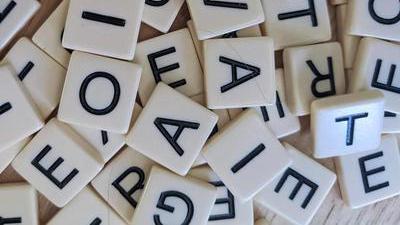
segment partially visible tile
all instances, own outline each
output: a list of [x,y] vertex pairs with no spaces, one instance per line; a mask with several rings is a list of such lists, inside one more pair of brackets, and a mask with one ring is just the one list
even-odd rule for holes
[[249,225],[253,224],[253,200],[243,202],[236,198],[234,196],[225,186],[221,180],[217,176],[208,166],[204,166],[190,170],[189,176],[200,179],[213,185],[216,187],[218,192],[216,201],[209,216],[207,225]]
[[10,147],[0,152],[0,174],[5,170],[19,153],[30,140],[30,138],[27,138]]
[[24,37],[19,40],[7,54],[4,58],[2,62],[8,64],[14,70],[17,77],[22,83],[38,108],[43,118],[47,118],[55,109],[58,105],[61,97],[66,71],[65,69],[35,45],[28,39]]
[[203,93],[203,73],[189,32],[187,28],[176,31],[151,39],[138,43],[134,62],[142,66],[143,68],[143,73],[139,88],[139,96],[144,106],[147,102],[157,84],[162,81],[166,83],[180,92],[190,97]]
[[3,49],[22,27],[26,25],[30,19],[36,12],[40,7],[40,3],[35,0],[4,0],[0,2],[0,12],[1,10],[0,19],[0,50]]
[[21,83],[7,66],[1,66],[0,69],[0,125],[1,123],[0,132],[0,152],[16,144],[41,129],[44,124],[42,117],[34,104],[26,93]]
[[188,0],[187,3],[199,41],[215,37],[261,23],[265,20],[260,0],[247,0],[231,2],[233,1],[224,1],[206,0],[202,1],[196,0]]
[[132,60],[135,52],[145,1],[141,0],[119,0],[117,5],[114,1],[104,0],[70,0],[62,43],[65,48],[83,51],[115,58],[127,60]]
[[210,213],[216,199],[217,192],[216,188],[211,185],[196,179],[182,177],[158,167],[153,167],[151,171],[149,179],[135,213],[131,224],[145,224],[152,220],[154,224],[187,224],[206,225]]
[[74,132],[71,128],[55,119],[51,119],[46,125],[21,152],[12,163],[14,169],[48,199],[54,204],[59,207],[63,207],[81,191],[95,176],[102,169],[103,163],[100,157],[93,148]]
[[67,68],[69,63],[70,55],[71,50],[65,49],[62,45],[62,41],[69,3],[70,0],[63,0],[59,5],[36,32],[32,37],[32,41],[39,47],[64,67]]
[[0,208],[0,224],[8,224],[31,225],[39,225],[39,215],[38,200],[36,191],[33,187],[28,184],[20,183],[9,183],[7,184],[0,184],[0,197],[1,201]]
[[275,51],[289,47],[298,46],[318,43],[330,40],[332,35],[330,19],[328,8],[328,4],[326,0],[300,0],[296,1],[288,0],[275,1],[269,0],[262,0],[265,17],[265,21],[262,25],[262,28],[268,36],[274,40]]
[[331,189],[336,180],[336,175],[328,169],[308,157],[293,147],[285,143],[285,147],[289,152],[290,157],[293,161],[292,165],[269,184],[256,196],[254,200],[263,206],[268,208],[292,223],[298,225],[304,225],[309,224],[311,220],[321,205]]
[[400,116],[399,114],[387,111],[385,111],[384,114],[383,122],[382,133],[400,133]]
[[217,123],[218,116],[214,113],[185,96],[176,91],[164,83],[160,82],[155,89],[151,97],[134,125],[127,136],[126,143],[134,149],[140,152],[156,162],[181,175],[185,175],[189,170],[203,147],[203,146]]
[[91,184],[105,201],[129,224],[132,224],[132,219],[136,208],[148,178],[151,168],[155,163],[132,148],[127,147],[119,153],[93,180]]
[[285,170],[289,165],[291,161],[287,152],[274,135],[265,125],[260,116],[253,110],[247,110],[229,125],[221,132],[216,134],[205,147],[202,152],[207,162],[222,181],[233,194],[236,197],[244,201],[251,199],[255,195],[281,172]]
[[382,137],[382,145],[377,149],[373,150],[336,158],[335,163],[339,180],[340,188],[343,198],[347,205],[353,208],[358,208],[375,203],[400,194],[400,182],[397,176],[397,173],[400,169],[400,158],[398,144],[395,135],[386,135]]
[[256,37],[252,38],[217,39],[209,40],[204,41],[204,52],[205,66],[204,68],[205,90],[208,108],[215,109],[248,107],[270,105],[275,103],[275,61],[272,38],[267,37]]
[[167,33],[171,27],[175,19],[185,0],[146,0],[145,3],[142,20],[143,22],[160,31],[164,33]]
[[310,127],[313,140],[312,143],[315,158],[324,158],[351,154],[375,149],[380,146],[383,123],[384,107],[384,102],[383,95],[378,91],[365,91],[322,99],[312,102],[311,111]]
[[46,225],[62,225],[79,224],[102,225],[127,225],[100,197],[89,187],[85,187],[73,200],[56,214]]
[[288,48],[284,50],[283,57],[284,64],[286,97],[289,108],[294,115],[299,116],[309,115],[310,111],[310,108],[312,101],[321,98],[334,95],[340,95],[345,93],[345,75],[342,52],[340,44],[336,42],[327,43],[298,47]]

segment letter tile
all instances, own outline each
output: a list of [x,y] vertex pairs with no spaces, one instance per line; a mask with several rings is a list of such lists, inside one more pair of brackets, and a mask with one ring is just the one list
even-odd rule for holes
[[68,12],[62,44],[65,48],[83,51],[125,60],[132,60],[134,57],[135,49],[138,37],[145,1],[143,0],[119,0],[118,2],[106,0],[70,0]]
[[307,46],[288,48],[284,50],[283,57],[285,71],[285,83],[286,97],[289,108],[294,115],[301,116],[308,115],[310,112],[310,104],[316,99],[334,95],[340,95],[345,93],[345,75],[342,52],[340,44],[336,42],[329,42],[331,43],[326,43]]
[[151,97],[131,130],[127,136],[126,143],[131,147],[158,163],[178,174],[185,175],[191,167],[217,123],[218,116],[214,113],[183,95],[173,89],[164,83],[160,82],[155,89]]
[[399,114],[387,111],[385,111],[384,114],[383,125],[382,129],[382,133],[400,133],[400,116]]
[[30,183],[42,194],[54,204],[59,207],[63,207],[85,187],[95,176],[102,169],[103,163],[97,152],[86,142],[75,133],[71,128],[55,119],[51,119],[46,125],[21,152],[12,163],[13,168],[25,179]]
[[328,194],[336,180],[336,175],[329,170],[308,157],[293,147],[285,143],[284,146],[288,150],[293,162],[287,170],[282,173],[262,190],[255,198],[255,202],[263,206],[268,208],[292,223],[298,225],[308,225]]
[[132,219],[136,208],[148,178],[151,168],[155,163],[138,152],[128,147],[127,147],[101,171],[91,183],[92,185],[105,201],[129,224],[132,224]]
[[0,152],[0,174],[5,170],[19,153],[26,145],[31,139],[32,138],[25,138],[25,139],[10,147]]
[[276,96],[275,79],[275,73],[274,69],[275,63],[273,44],[272,39],[267,37],[257,37],[253,38],[244,38],[224,39],[206,40],[204,43],[204,48],[205,66],[204,70],[206,95],[208,108],[215,109],[248,107],[270,105],[274,104]]
[[257,113],[253,110],[248,110],[242,114],[230,124],[221,132],[216,134],[205,147],[203,151],[203,155],[210,166],[234,196],[243,201],[247,201],[251,198],[278,175],[288,167],[291,161],[287,152],[268,128]]
[[28,184],[22,183],[9,183],[5,184],[0,184],[0,197],[1,201],[0,208],[0,224],[5,225],[11,224],[26,225],[39,225],[38,204],[38,199],[36,191],[33,187]]
[[224,0],[220,1],[214,0],[188,0],[187,3],[199,41],[219,36],[261,23],[265,20],[260,0],[244,0],[228,1]]
[[142,21],[147,24],[164,33],[168,32],[172,25],[185,0],[146,0],[144,8]]
[[202,225],[206,225],[208,220],[209,215],[216,199],[217,191],[215,187],[205,182],[192,178],[184,178],[155,166],[151,170],[149,179],[136,210],[131,224],[142,224],[151,223],[156,225],[169,224],[178,224],[187,225],[191,224]]
[[68,70],[59,108],[58,117],[61,121],[81,126],[123,134],[127,133],[130,123],[140,79],[141,74],[141,70],[140,66],[132,63],[104,57],[76,51],[71,56],[70,66]]
[[89,187],[85,187],[73,200],[56,214],[46,225],[69,225],[73,224],[98,225],[127,225],[105,202]]
[[368,91],[364,92],[359,92],[345,95],[330,97],[313,102],[311,108],[311,130],[313,141],[314,157],[319,158],[324,158],[350,154],[377,149],[380,145],[384,111],[384,102],[383,95],[378,91]]
[[384,135],[382,138],[382,143],[379,148],[369,151],[336,158],[335,163],[340,185],[342,196],[348,206],[352,208],[359,208],[400,194],[400,182],[397,176],[397,173],[400,169],[400,158],[398,144],[395,135]]
[[188,29],[182,29],[149,40],[138,43],[134,62],[141,65],[143,68],[143,73],[139,88],[139,96],[144,106],[145,105],[156,85],[161,81],[166,83],[180,92],[190,97],[203,93],[203,75],[190,34]]

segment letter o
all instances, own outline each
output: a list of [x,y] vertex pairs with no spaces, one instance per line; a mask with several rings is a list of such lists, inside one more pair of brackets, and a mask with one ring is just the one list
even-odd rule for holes
[[[378,22],[382,24],[388,25],[392,25],[398,23],[400,20],[400,10],[396,17],[390,18],[384,18],[378,15],[375,10],[374,7],[375,0],[369,0],[368,7],[369,12],[373,19]],[[400,1],[399,2],[400,4]]]

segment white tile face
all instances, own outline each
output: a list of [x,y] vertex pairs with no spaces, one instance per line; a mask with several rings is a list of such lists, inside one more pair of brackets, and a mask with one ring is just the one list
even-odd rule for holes
[[170,33],[145,41],[138,43],[137,50],[136,50],[134,62],[141,65],[143,68],[143,73],[140,84],[139,91],[139,96],[143,104],[145,105],[158,82],[162,81],[189,97],[203,93],[203,75],[199,61],[188,29],[183,29]]
[[106,225],[126,225],[126,223],[89,187],[85,187],[69,204],[58,212],[46,225],[66,225],[75,224]]
[[137,208],[135,212],[133,220],[131,224],[145,224],[152,220],[154,224],[187,224],[206,225],[210,213],[216,199],[217,192],[216,188],[211,185],[196,179],[190,178],[184,178],[172,173],[154,166],[151,171],[149,179]]
[[35,0],[5,0],[0,2],[0,49],[3,49],[14,36],[29,20],[40,7],[40,3]]
[[47,118],[58,105],[61,97],[66,71],[65,69],[41,50],[28,39],[26,38],[21,38],[6,55],[2,62],[8,64],[14,71],[17,77],[22,83],[38,108],[43,118]]
[[205,0],[188,0],[187,2],[197,35],[198,40],[203,40],[215,37],[261,23],[265,20],[260,0],[231,0],[227,1]]
[[0,174],[6,169],[17,155],[30,140],[30,138],[27,138],[10,147],[0,152]]
[[164,33],[167,33],[172,25],[177,15],[185,0],[146,0],[143,13],[142,21],[147,24]]
[[286,102],[285,95],[283,71],[282,69],[278,69],[275,71],[276,79],[276,101],[274,105],[257,107],[255,109],[263,119],[267,125],[275,135],[276,137],[281,138],[299,131],[300,129],[300,125],[299,118],[293,115],[288,108]]
[[[289,155],[273,134],[265,125],[260,116],[254,110],[248,110],[213,138],[205,147],[203,151],[203,155],[210,166],[231,192],[239,199],[246,201],[250,199],[281,172],[285,170],[290,163]],[[263,170],[263,174],[258,172]]]
[[101,169],[103,165],[100,158],[92,147],[71,130],[71,128],[53,118],[34,138],[21,152],[12,163],[15,170],[56,206],[63,207],[89,183]]
[[32,41],[44,51],[53,58],[64,67],[67,68],[69,63],[70,55],[70,50],[65,49],[62,45],[62,40],[68,9],[69,4],[69,0],[63,0],[60,4],[36,32],[32,38]]
[[400,3],[396,0],[389,0],[381,1],[371,0],[367,1],[363,0],[355,0],[353,1],[349,1],[349,15],[348,20],[349,32],[354,35],[363,36],[369,36],[387,40],[400,41],[400,15],[399,11]]
[[132,219],[136,208],[148,178],[151,168],[155,163],[132,148],[127,147],[101,171],[91,183],[92,185],[105,201],[129,224],[132,224]]
[[400,133],[400,116],[399,114],[387,111],[385,111],[384,114],[383,122],[382,133]]
[[356,55],[361,37],[350,35],[346,29],[348,24],[347,15],[347,11],[348,5],[346,4],[343,4],[336,6],[336,14],[337,34],[338,40],[341,44],[343,50],[344,64],[345,68],[348,69],[352,68]]
[[278,1],[268,0],[262,0],[265,17],[265,23],[262,24],[262,28],[268,36],[272,37],[274,41],[274,45],[276,50],[282,49],[287,47],[311,44],[327,41],[331,39],[331,30],[330,19],[326,0],[301,0],[297,1],[285,0]]
[[34,188],[27,184],[21,183],[16,183],[14,184],[4,184],[0,185],[0,196],[2,203],[0,206],[0,224],[8,224],[31,225],[39,225],[38,206],[38,201],[36,192]]
[[287,103],[292,113],[298,116],[308,115],[310,112],[310,106],[313,100],[329,96],[344,94],[345,92],[345,75],[342,52],[340,44],[336,42],[327,43],[307,46],[288,48],[284,50],[283,57],[285,71],[285,86]]
[[324,158],[349,154],[376,149],[380,145],[384,111],[384,102],[383,95],[378,91],[369,91],[367,92],[361,92],[327,98],[315,101],[311,107],[311,130],[313,141],[314,157],[319,158]]
[[8,148],[41,129],[44,124],[38,110],[29,98],[21,84],[7,66],[2,66],[0,69],[0,122],[1,126],[0,129],[0,152]]
[[364,38],[360,43],[359,49],[352,73],[349,89],[350,92],[355,92],[368,89],[378,89],[385,95],[385,110],[400,113],[400,102],[399,98],[400,90],[399,78],[398,78],[400,63],[399,64],[400,56],[400,46],[392,43],[370,38]]
[[205,143],[215,126],[218,119],[217,115],[209,110],[176,91],[160,81],[147,104],[127,136],[126,142],[129,146],[169,169],[181,175],[185,175],[188,171],[199,154]]
[[141,21],[144,7],[144,0],[121,0],[116,4],[115,2],[106,0],[71,0],[69,7],[62,44],[66,48],[88,52],[126,60],[132,60],[134,56]]
[[227,189],[223,183],[211,169],[207,166],[203,166],[190,170],[189,176],[196,178],[209,183],[213,185],[217,188],[217,199],[213,207],[208,220],[207,225],[249,225],[253,224],[253,202],[251,201],[243,202],[233,196],[233,194]]
[[125,133],[128,131],[135,102],[141,74],[141,66],[132,63],[90,54],[76,51],[72,55],[70,65],[68,70],[58,113],[58,118],[62,121],[82,126],[118,133]]
[[293,147],[287,144],[284,144],[290,155],[293,161],[292,165],[284,172],[279,175],[276,179],[269,184],[255,197],[255,201],[265,207],[267,207],[274,212],[288,220],[293,224],[302,225],[308,224],[311,220],[329,192],[336,180],[336,175],[332,172],[311,159]]
[[[262,36],[261,30],[258,24],[253,26],[245,28],[225,34],[221,36],[215,37],[218,38],[228,38],[249,37],[257,37]],[[202,68],[204,68],[203,47],[203,42],[198,39],[196,31],[192,20],[187,21],[187,26],[190,32],[199,60],[201,64]]]
[[396,173],[400,168],[400,157],[396,137],[392,135],[382,136],[382,144],[378,149],[371,151],[354,154],[347,156],[338,157],[335,162],[337,170],[342,197],[351,208],[359,208],[398,195],[400,192],[400,183]]
[[272,39],[265,37],[258,37],[254,38],[248,38],[222,39],[208,40],[204,42],[204,50],[205,68],[204,66],[205,85],[207,100],[207,106],[212,109],[227,108],[233,108],[259,106],[274,104],[276,91],[275,84],[275,70],[274,72],[275,63],[273,45]]

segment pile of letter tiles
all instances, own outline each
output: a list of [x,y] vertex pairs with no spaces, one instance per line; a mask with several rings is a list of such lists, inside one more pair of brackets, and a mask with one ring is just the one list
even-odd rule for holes
[[[62,0],[32,35],[16,39],[49,0],[0,0],[0,49],[2,53],[0,68],[0,172],[8,171],[24,179],[22,183],[0,183],[0,224],[46,225],[241,225],[314,224],[313,219],[337,184],[340,188],[338,199],[347,208],[356,209],[400,195],[400,157],[398,141],[400,129],[400,2],[394,0]],[[152,38],[138,38],[142,22],[161,33]],[[171,28],[179,12],[184,10],[187,14],[179,29]],[[43,214],[53,213],[43,222]],[[271,213],[282,222],[272,221]],[[304,137],[301,142],[295,137]]]

